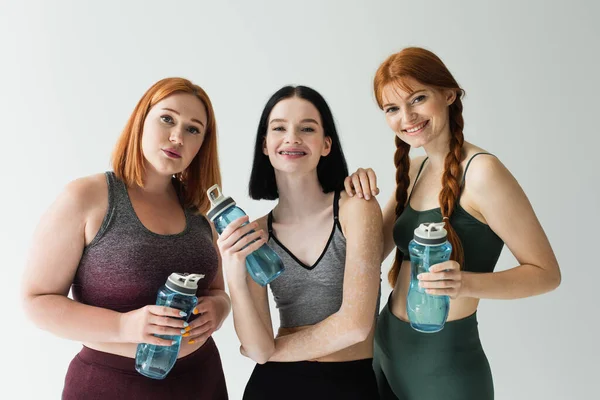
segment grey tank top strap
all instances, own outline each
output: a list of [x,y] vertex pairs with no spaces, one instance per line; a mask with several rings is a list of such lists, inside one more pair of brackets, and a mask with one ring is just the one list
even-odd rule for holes
[[[136,230],[143,234],[145,234],[159,237],[180,236],[188,233],[193,222],[192,219],[202,220],[199,222],[210,227],[203,216],[198,216],[194,217],[189,209],[183,207],[186,223],[186,228],[182,232],[172,235],[162,235],[156,234],[148,230],[141,222],[136,214],[129,196],[125,182],[117,178],[113,171],[107,171],[106,175],[108,187],[108,211],[100,229],[102,234],[112,221],[118,221],[126,224],[130,230]],[[181,203],[181,195],[177,193],[178,197]]]
[[100,228],[94,239],[92,241],[87,247],[95,245],[97,241],[101,239],[112,222],[114,224],[116,219],[123,219],[130,222],[136,218],[132,207],[129,207],[130,201],[128,197],[127,189],[123,181],[119,180],[116,176],[113,171],[107,171],[105,174],[108,190],[108,202],[107,213],[106,213]]

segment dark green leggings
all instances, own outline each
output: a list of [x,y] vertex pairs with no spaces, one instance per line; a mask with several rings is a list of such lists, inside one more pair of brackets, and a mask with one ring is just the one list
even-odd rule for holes
[[412,329],[408,323],[397,318],[390,310],[391,297],[379,316],[376,329],[374,349],[374,369],[378,384],[381,400],[493,400],[494,396],[493,382],[489,363],[480,343],[476,317],[476,313],[463,319],[447,322],[443,330],[436,333],[421,333]]

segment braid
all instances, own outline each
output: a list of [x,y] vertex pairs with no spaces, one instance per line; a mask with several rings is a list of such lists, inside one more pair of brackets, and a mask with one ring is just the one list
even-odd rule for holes
[[[408,193],[408,187],[410,183],[409,173],[410,165],[410,158],[409,156],[410,146],[401,140],[396,135],[395,139],[396,151],[394,157],[394,163],[396,167],[396,191],[395,195],[396,203],[395,214],[397,219],[404,209]],[[402,253],[397,249],[392,267],[388,273],[388,280],[392,287],[394,287],[399,273],[402,260]]]
[[442,189],[439,196],[439,201],[442,215],[448,234],[448,239],[453,248],[452,252],[451,259],[456,261],[462,266],[464,259],[464,255],[462,245],[460,239],[451,224],[450,219],[460,195],[461,188],[459,182],[460,172],[460,165],[462,157],[462,149],[464,141],[463,131],[464,123],[462,115],[462,102],[460,98],[461,93],[458,93],[456,100],[449,108],[449,115],[451,136],[449,144],[449,152],[445,158],[444,171],[442,177]]

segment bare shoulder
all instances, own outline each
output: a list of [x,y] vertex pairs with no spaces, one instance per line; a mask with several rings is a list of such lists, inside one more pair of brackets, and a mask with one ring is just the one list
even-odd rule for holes
[[98,208],[106,208],[108,201],[108,185],[104,174],[96,174],[73,180],[66,185],[59,197],[59,201],[64,204],[73,207],[73,211],[77,211],[86,214]]
[[510,171],[505,166],[497,157],[490,154],[480,154],[473,158],[476,153],[489,153],[485,151],[478,151],[469,156],[470,163],[465,176],[465,187],[470,191],[482,194],[493,186],[497,187],[501,187],[516,182]]
[[380,205],[376,198],[372,198],[367,201],[356,196],[349,197],[345,191],[340,192],[339,207],[339,217],[342,222],[350,218],[362,217],[368,221],[377,220],[381,220],[382,216],[382,213]]

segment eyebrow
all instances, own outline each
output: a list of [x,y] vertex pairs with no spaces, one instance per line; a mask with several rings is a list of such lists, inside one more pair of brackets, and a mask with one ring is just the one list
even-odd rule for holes
[[[319,125],[317,121],[316,120],[311,118],[307,118],[300,121],[302,123],[313,123],[317,125]],[[274,119],[269,122],[270,123],[274,123],[287,122],[287,120],[283,119]]]
[[[180,113],[175,110],[168,108],[163,108],[163,110],[169,111],[174,113],[178,115],[180,115]],[[197,119],[193,118],[190,120],[199,124],[203,127],[205,126],[204,123],[203,123]]]
[[[410,94],[409,94],[408,98],[410,98],[417,94],[421,92],[426,92],[426,90],[424,89],[420,90],[418,90]],[[395,103],[388,103],[383,105],[384,108],[390,106],[395,105]]]

